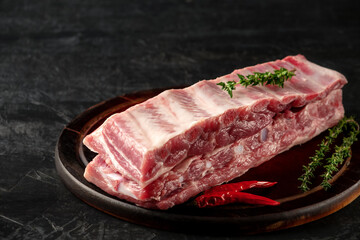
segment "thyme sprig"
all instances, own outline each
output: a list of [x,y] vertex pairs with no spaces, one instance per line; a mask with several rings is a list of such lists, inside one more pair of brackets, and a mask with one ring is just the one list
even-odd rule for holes
[[311,189],[308,187],[311,183],[311,179],[314,178],[314,172],[316,168],[322,165],[326,154],[330,151],[330,146],[336,139],[343,130],[347,130],[349,126],[349,136],[343,138],[342,145],[334,147],[334,152],[330,157],[326,159],[327,164],[324,166],[325,172],[320,176],[324,179],[321,184],[327,191],[332,185],[328,182],[333,178],[333,173],[338,171],[338,166],[343,163],[344,159],[348,158],[351,154],[351,146],[357,139],[356,137],[360,132],[358,123],[354,119],[353,117],[348,118],[344,117],[337,125],[329,130],[329,135],[325,137],[319,145],[318,144],[319,149],[315,151],[315,155],[310,158],[311,162],[307,166],[303,166],[304,173],[299,179],[301,182],[300,189],[305,192]]
[[338,171],[338,166],[342,164],[344,160],[351,156],[351,146],[356,140],[357,142],[357,136],[360,132],[358,123],[352,118],[351,119],[347,119],[346,123],[344,126],[345,130],[347,130],[347,126],[351,127],[350,128],[350,132],[348,137],[343,137],[343,141],[341,146],[335,146],[335,150],[334,154],[330,157],[326,159],[327,163],[324,167],[327,171],[320,176],[323,177],[323,182],[320,184],[326,189],[324,190],[330,189],[331,185],[328,180],[331,180],[333,173]]
[[261,73],[259,72],[255,72],[251,75],[247,75],[246,77],[242,75],[238,74],[236,75],[240,78],[238,82],[234,81],[222,82],[217,83],[217,85],[221,86],[223,91],[227,91],[232,99],[233,95],[232,91],[236,89],[236,85],[242,85],[246,87],[248,86],[265,85],[276,85],[283,88],[284,86],[284,82],[291,79],[295,74],[295,69],[290,71],[285,68],[281,67],[279,70],[275,70],[274,73],[268,72]]

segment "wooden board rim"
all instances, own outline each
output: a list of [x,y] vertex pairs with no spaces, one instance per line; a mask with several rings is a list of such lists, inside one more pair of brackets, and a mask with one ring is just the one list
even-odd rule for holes
[[[130,105],[137,103],[136,97],[141,95],[145,99],[150,96],[158,93],[163,90],[150,90],[118,97],[107,100],[93,106],[82,113],[73,120],[63,129],[58,140],[55,151],[55,158],[56,168],[60,177],[69,190],[86,203],[100,210],[124,220],[146,226],[169,230],[195,232],[200,233],[205,230],[213,229],[215,234],[236,233],[255,233],[266,232],[288,228],[304,224],[326,216],[339,210],[349,204],[360,195],[360,178],[353,180],[353,184],[349,186],[343,191],[336,194],[332,197],[312,204],[276,213],[270,213],[253,216],[234,216],[230,217],[212,216],[194,216],[181,214],[170,211],[151,210],[142,208],[110,196],[100,190],[85,184],[82,175],[77,174],[85,167],[79,162],[80,157],[77,150],[80,148],[79,141],[83,133],[83,129],[89,119],[87,117],[95,117],[112,107],[116,106],[116,102],[126,102]],[[64,136],[68,138],[65,144],[64,140]],[[64,156],[70,152],[71,157]],[[220,225],[222,230],[219,233]],[[66,145],[65,149],[62,145]]]

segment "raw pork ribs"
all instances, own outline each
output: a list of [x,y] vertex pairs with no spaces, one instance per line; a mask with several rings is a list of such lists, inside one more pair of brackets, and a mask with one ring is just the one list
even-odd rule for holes
[[[283,59],[237,70],[232,73],[213,80],[204,80],[184,89],[174,89],[165,91],[157,96],[110,117],[97,129],[84,139],[84,144],[90,149],[98,154],[86,167],[84,175],[86,179],[110,194],[147,208],[166,209],[186,201],[190,198],[211,187],[226,182],[243,174],[249,169],[262,163],[293,146],[307,141],[338,122],[344,115],[341,87],[348,82],[343,75],[335,71],[322,67],[310,62],[302,55],[287,57]],[[247,75],[256,72],[273,71],[281,67],[295,71],[296,75],[281,88],[276,86],[237,87],[232,98],[215,83],[238,80],[237,74]]]

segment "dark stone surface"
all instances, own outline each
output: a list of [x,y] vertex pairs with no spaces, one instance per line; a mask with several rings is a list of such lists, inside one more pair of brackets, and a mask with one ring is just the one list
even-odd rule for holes
[[[163,0],[145,1],[75,1],[71,0],[55,1],[21,1],[1,0],[0,6],[0,238],[9,239],[109,239],[113,238],[128,239],[216,239],[221,237],[202,236],[156,230],[125,222],[105,214],[81,202],[64,187],[56,172],[54,164],[54,150],[57,139],[63,127],[77,115],[89,107],[105,99],[137,90],[192,84],[199,80],[213,78],[229,73],[234,69],[283,57],[292,54],[302,53],[309,59],[321,65],[340,71],[348,78],[349,83],[344,89],[344,102],[347,115],[355,115],[358,121],[360,117],[359,97],[360,83],[358,79],[360,72],[360,32],[359,1],[229,1],[167,1]],[[358,199],[339,212],[309,224],[278,232],[247,237],[251,239],[360,239],[360,200]]]

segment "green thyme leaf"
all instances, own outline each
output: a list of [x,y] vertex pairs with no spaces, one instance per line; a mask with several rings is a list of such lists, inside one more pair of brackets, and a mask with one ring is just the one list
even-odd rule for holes
[[338,166],[341,165],[346,158],[350,157],[351,153],[351,146],[357,139],[356,137],[360,132],[359,124],[355,121],[353,117],[348,118],[344,117],[337,125],[329,130],[329,135],[325,137],[319,145],[318,144],[319,149],[315,151],[315,155],[310,158],[310,162],[307,166],[303,166],[303,175],[297,179],[301,181],[301,185],[299,187],[303,192],[310,190],[311,179],[314,178],[314,172],[316,168],[322,165],[326,154],[330,151],[330,146],[336,139],[343,130],[349,130],[349,136],[343,138],[342,145],[334,147],[334,152],[330,157],[326,159],[326,163],[328,163],[324,166],[325,172],[320,176],[324,179],[321,184],[325,190],[329,189],[331,185],[329,181],[332,179],[334,173],[338,171]]
[[236,89],[235,88],[236,82],[234,81],[228,81],[227,83],[221,82],[216,84],[219,85],[223,88],[221,89],[224,90],[228,92],[228,93],[231,97],[232,99],[233,94],[232,96],[232,91]]
[[295,74],[295,70],[290,71],[284,68],[280,68],[279,70],[275,70],[274,73],[268,72],[263,73],[257,72],[255,72],[251,75],[244,76],[239,74],[237,74],[239,78],[239,82],[233,81],[229,81],[225,83],[223,82],[217,83],[217,85],[221,86],[223,91],[227,91],[232,99],[233,95],[232,91],[236,89],[236,85],[241,85],[246,87],[250,86],[263,85],[276,85],[283,88],[284,86],[284,82],[291,79]]

